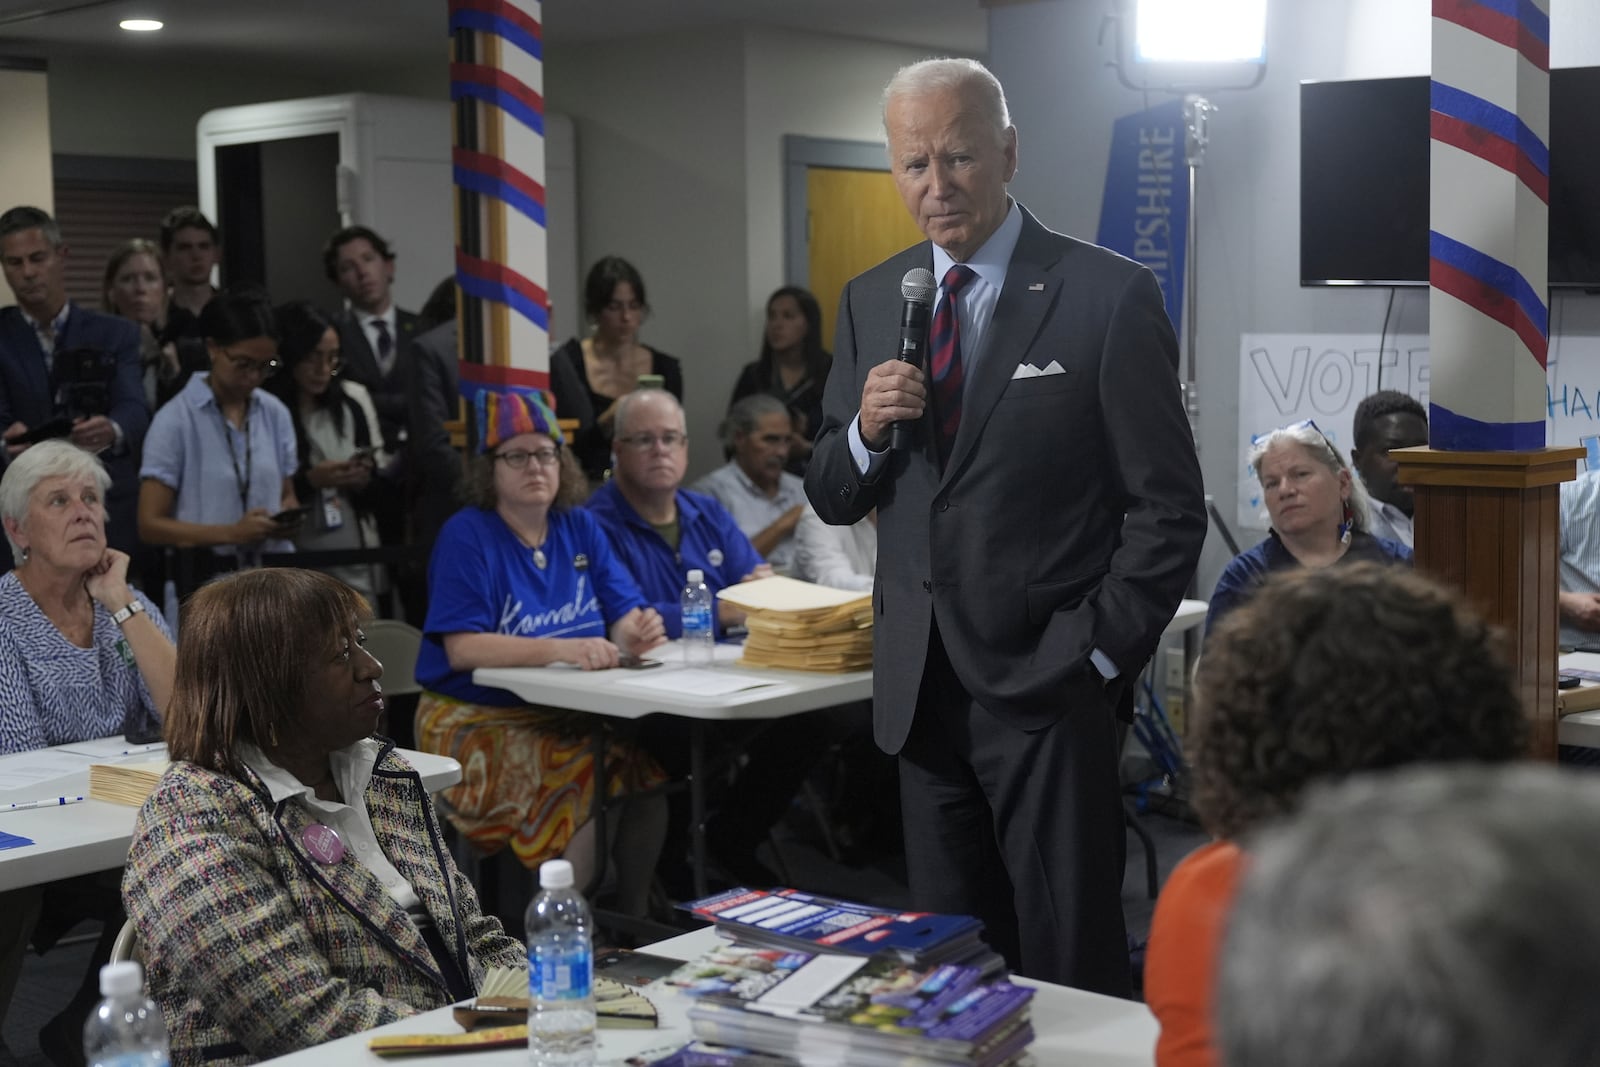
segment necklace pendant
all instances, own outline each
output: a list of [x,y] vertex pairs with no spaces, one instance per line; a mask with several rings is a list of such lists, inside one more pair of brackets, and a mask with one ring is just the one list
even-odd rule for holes
[[532,557],[536,567],[542,570],[546,568],[547,564],[547,557],[541,548],[535,547],[532,552]]

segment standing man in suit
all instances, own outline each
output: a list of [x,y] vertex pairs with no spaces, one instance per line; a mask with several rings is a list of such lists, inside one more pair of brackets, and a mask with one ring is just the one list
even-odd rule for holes
[[[1019,160],[1002,88],[981,63],[933,59],[900,70],[885,91],[884,119],[892,174],[908,209],[928,239],[850,281],[843,294],[822,426],[807,478],[808,496],[824,521],[845,525],[878,508],[880,545],[875,598],[874,722],[877,744],[899,759],[913,906],[976,915],[1013,969],[1032,977],[1126,997],[1131,978],[1120,899],[1125,850],[1116,713],[1129,682],[1152,652],[1194,572],[1206,527],[1201,477],[1175,374],[1176,341],[1152,273],[1108,251],[1049,231],[1006,194]],[[913,268],[931,269],[940,283],[933,310],[927,370],[897,360],[902,277]],[[893,424],[910,423],[911,446],[890,450]]]
[[[419,317],[394,305],[392,294],[396,257],[385,239],[367,226],[353,225],[337,230],[324,245],[323,259],[326,276],[338,286],[349,306],[336,319],[345,377],[367,388],[378,416],[385,449],[399,459],[379,475],[394,484],[398,491],[381,494],[375,513],[382,545],[397,546],[414,543],[406,519],[419,495],[422,464],[412,447],[414,354],[411,348]],[[426,611],[425,566],[396,568],[396,583],[408,617],[419,624]]]
[[[0,266],[18,304],[0,310],[0,418],[7,462],[29,446],[13,439],[62,417],[70,422],[69,440],[101,457],[113,481],[106,502],[108,512],[107,539],[111,547],[137,557],[139,546],[136,517],[140,450],[150,417],[143,388],[138,326],[135,322],[78,307],[67,299],[65,269],[68,250],[55,219],[36,207],[18,206],[0,214]],[[0,564],[10,569],[10,549],[0,547]]]

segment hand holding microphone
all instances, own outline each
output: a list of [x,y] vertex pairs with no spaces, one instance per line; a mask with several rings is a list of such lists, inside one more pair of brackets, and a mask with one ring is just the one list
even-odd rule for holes
[[[923,368],[928,335],[930,312],[937,284],[930,269],[914,267],[903,276],[901,289],[903,300],[900,324],[900,343],[896,359]],[[891,430],[890,449],[899,451],[911,448],[915,423],[908,421],[896,421]]]

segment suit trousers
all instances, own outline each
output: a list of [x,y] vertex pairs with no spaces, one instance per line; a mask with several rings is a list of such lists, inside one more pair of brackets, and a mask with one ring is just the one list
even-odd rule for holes
[[900,756],[901,793],[912,903],[918,909],[974,915],[984,923],[988,942],[1017,974],[1120,997],[1131,996],[1131,974],[1121,896],[1126,847],[1114,702],[1121,685],[1105,689],[1096,673],[1085,668],[1081,694],[1050,727],[1024,731],[995,717],[968,694],[950,664],[935,625],[912,728]]

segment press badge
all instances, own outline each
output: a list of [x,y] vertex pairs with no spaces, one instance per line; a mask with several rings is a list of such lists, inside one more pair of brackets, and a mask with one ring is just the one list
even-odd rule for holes
[[337,530],[343,526],[342,505],[339,492],[334,489],[325,489],[321,491],[322,497],[322,505],[323,525],[326,530]]
[[127,642],[124,638],[118,638],[115,644],[115,649],[117,653],[126,667],[135,667],[135,659]]

